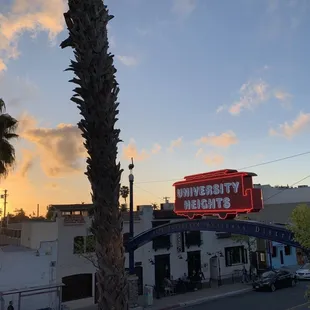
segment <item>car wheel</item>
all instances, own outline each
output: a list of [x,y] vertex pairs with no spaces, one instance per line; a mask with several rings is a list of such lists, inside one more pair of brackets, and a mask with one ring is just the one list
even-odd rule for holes
[[271,292],[274,292],[276,289],[275,285],[273,284],[271,284],[270,288]]

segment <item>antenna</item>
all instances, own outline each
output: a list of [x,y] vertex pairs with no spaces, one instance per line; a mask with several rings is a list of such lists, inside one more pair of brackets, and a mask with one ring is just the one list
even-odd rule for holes
[[164,203],[169,203],[169,201],[170,197],[163,197],[163,200],[166,202]]

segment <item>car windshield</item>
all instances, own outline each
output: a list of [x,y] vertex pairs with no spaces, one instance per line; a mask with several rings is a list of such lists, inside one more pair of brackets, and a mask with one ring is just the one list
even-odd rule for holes
[[263,278],[268,278],[273,277],[276,273],[273,271],[267,271],[269,272],[265,272],[260,276]]
[[300,268],[302,269],[310,269],[310,263],[309,263],[305,264],[305,265]]

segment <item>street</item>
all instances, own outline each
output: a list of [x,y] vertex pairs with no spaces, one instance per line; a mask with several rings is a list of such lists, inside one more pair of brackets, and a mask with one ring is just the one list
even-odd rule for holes
[[255,292],[255,291],[241,295],[221,299],[217,300],[194,306],[190,306],[183,309],[204,310],[206,309],[211,310],[237,309],[240,310],[261,310],[265,309],[280,310],[309,310],[309,303],[305,300],[304,295],[307,287],[310,283],[304,282],[299,282],[296,287],[292,288],[287,288],[276,291],[274,293],[268,292]]

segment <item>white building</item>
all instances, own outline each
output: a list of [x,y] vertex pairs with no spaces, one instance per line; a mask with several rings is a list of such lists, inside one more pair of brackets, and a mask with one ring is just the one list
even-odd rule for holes
[[[224,233],[204,232],[190,232],[158,237],[135,251],[135,260],[136,272],[139,278],[140,294],[145,284],[161,287],[164,277],[180,278],[185,274],[189,275],[201,269],[206,279],[231,279],[234,272],[242,269],[244,264],[249,269],[249,259],[246,245],[238,244],[230,238],[230,235]],[[89,232],[90,220],[87,213],[90,205],[57,205],[53,207],[57,213],[56,221],[46,222],[29,221],[21,224],[20,233],[10,234],[16,236],[8,239],[21,246],[36,250],[46,241],[55,242],[57,251],[55,258],[55,273],[53,273],[53,280],[56,284],[61,282],[65,285],[62,289],[62,299],[71,309],[80,308],[96,303],[95,275],[96,271],[92,243],[92,237]],[[183,218],[177,217],[171,209],[171,204],[162,205],[163,209],[154,211],[151,206],[140,206],[134,216],[134,223],[135,235],[156,226],[175,221],[183,220]],[[124,213],[124,240],[128,239],[129,223],[128,213]],[[11,277],[12,286],[19,281],[20,274],[12,271]],[[44,272],[48,274],[50,266],[42,263],[46,268]],[[128,254],[126,254],[126,268],[128,268]],[[37,267],[34,259],[33,264],[29,269]],[[14,261],[9,268],[13,271]]]
[[21,303],[21,309],[26,310],[30,310],[50,307],[56,309],[59,303],[55,273],[55,266],[57,250],[57,242],[41,242],[36,249],[32,249],[22,246],[10,245],[2,246],[0,250],[0,291],[3,295],[5,310],[11,300],[13,303],[14,307],[18,308],[18,304]]

